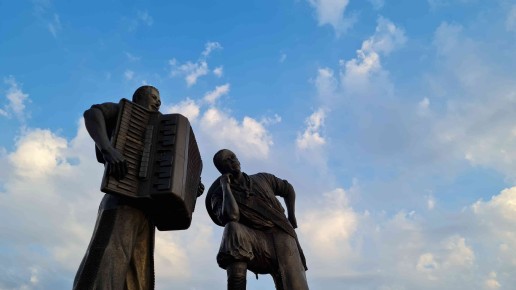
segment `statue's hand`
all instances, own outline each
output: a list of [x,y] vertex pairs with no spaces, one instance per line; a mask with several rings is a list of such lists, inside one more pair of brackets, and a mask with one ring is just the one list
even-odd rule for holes
[[200,181],[199,182],[197,192],[197,197],[201,196],[203,193],[205,189],[205,188],[204,184]]
[[128,171],[127,163],[123,155],[117,150],[113,147],[111,147],[102,150],[103,157],[107,164],[109,172],[115,179],[120,180],[124,178]]
[[223,174],[220,178],[220,182],[223,187],[226,184],[230,184],[231,182],[231,174],[229,173],[225,173],[227,174]]
[[288,219],[293,228],[296,229],[297,227],[297,221],[295,216],[294,215],[290,215],[289,214]]

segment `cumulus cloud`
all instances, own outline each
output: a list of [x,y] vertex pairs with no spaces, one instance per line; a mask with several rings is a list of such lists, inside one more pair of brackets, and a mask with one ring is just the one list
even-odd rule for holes
[[191,123],[195,123],[200,113],[200,107],[195,101],[188,98],[187,99],[182,101],[177,104],[167,107],[166,107],[162,110],[163,112],[168,114],[173,113],[179,113],[183,115],[188,118]]
[[[171,68],[170,76],[175,77],[175,76],[184,75],[188,87],[189,87],[195,84],[199,78],[206,75],[210,72],[206,58],[211,54],[211,52],[218,49],[222,49],[222,46],[217,42],[209,42],[205,44],[205,48],[200,57],[196,62],[188,61],[183,64],[179,64],[177,60],[174,58],[169,61]],[[217,67],[213,72],[216,76],[220,77],[222,74],[222,67]]]
[[315,9],[319,26],[327,25],[331,25],[334,29],[337,35],[337,36],[347,31],[354,24],[356,20],[356,16],[353,15],[349,16],[344,14],[349,3],[349,0],[308,0],[311,6]]
[[207,92],[204,96],[203,100],[208,103],[210,104],[214,104],[221,96],[228,94],[230,87],[229,83],[227,83],[225,84],[220,86],[216,86],[216,88],[212,91]]
[[[438,64],[442,71],[441,75],[432,76],[432,82],[438,84],[436,91],[443,98],[453,98],[447,104],[446,111],[436,122],[437,139],[448,147],[448,152],[459,155],[455,158],[465,159],[475,166],[486,166],[494,169],[513,179],[516,173],[516,155],[512,149],[516,144],[516,137],[513,133],[516,119],[510,112],[516,105],[515,83],[505,74],[501,68],[486,62],[489,56],[483,48],[483,44],[465,36],[461,26],[444,22],[437,28],[434,39],[434,43],[440,60]],[[442,91],[439,87],[447,87],[446,91]]]
[[497,280],[497,276],[496,272],[490,272],[488,277],[485,282],[485,289],[492,290],[498,289],[502,286],[501,285]]
[[[92,234],[99,203],[104,193],[98,191],[104,167],[97,163],[94,154],[94,145],[81,120],[75,138],[68,140],[46,129],[26,129],[18,138],[13,151],[7,153],[6,158],[0,158],[0,166],[7,169],[7,173],[0,176],[3,191],[0,195],[0,218],[10,223],[4,223],[0,236],[0,250],[5,253],[0,264],[0,289],[63,289],[69,287],[86,249]],[[198,210],[195,214],[196,221],[189,231],[177,232],[157,232],[156,241],[155,262],[159,288],[169,285],[189,285],[194,272],[201,271],[210,276],[197,280],[194,284],[204,290],[210,277],[217,277],[218,269],[214,260],[208,265],[204,259],[216,252],[219,238],[214,236],[212,222]]]
[[375,32],[371,37],[363,42],[361,48],[356,53],[357,57],[347,61],[341,61],[341,65],[343,69],[341,73],[341,83],[346,89],[355,92],[364,92],[370,90],[372,77],[376,77],[375,82],[375,86],[382,83],[386,83],[386,72],[382,70],[381,59],[381,55],[388,55],[393,51],[401,47],[406,41],[404,30],[398,27],[390,21],[380,16],[378,20]]
[[301,234],[301,239],[302,245],[306,253],[312,253],[313,260],[308,260],[310,269],[318,274],[323,274],[333,276],[346,275],[343,265],[347,264],[353,254],[351,240],[359,224],[359,216],[350,205],[348,199],[348,193],[342,188],[337,188],[329,192],[323,194],[321,199],[316,203],[318,205],[304,212],[298,218],[300,226],[298,230]]
[[216,108],[210,108],[205,112],[200,121],[200,128],[207,137],[210,140],[220,148],[234,148],[241,155],[255,159],[265,158],[268,156],[270,147],[273,143],[272,138],[263,124],[252,118],[247,116],[243,118],[242,123]]
[[302,134],[298,134],[296,141],[297,148],[301,150],[318,148],[326,143],[325,138],[321,136],[321,130],[324,126],[325,115],[326,115],[324,108],[320,108],[310,115],[305,121],[307,126],[305,130]]
[[10,117],[13,115],[20,120],[24,120],[27,116],[25,110],[27,102],[30,102],[29,95],[23,92],[19,83],[17,83],[14,77],[11,76],[3,80],[5,84],[10,85],[6,92],[5,98],[7,99],[7,102],[0,111],[0,116]]
[[338,85],[338,82],[334,75],[334,73],[331,69],[327,68],[319,68],[317,76],[315,80],[315,84],[317,91],[318,97],[322,99],[330,99],[330,100],[334,99]]

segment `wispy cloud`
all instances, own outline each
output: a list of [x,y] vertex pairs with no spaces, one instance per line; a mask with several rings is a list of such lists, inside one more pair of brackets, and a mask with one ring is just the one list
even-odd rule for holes
[[135,62],[140,60],[141,58],[130,53],[129,52],[125,52],[125,54],[128,60],[132,62]]
[[142,23],[148,26],[152,26],[154,21],[152,17],[148,12],[148,11],[144,10],[146,11],[139,11],[137,12],[137,16],[141,23]]
[[132,80],[135,74],[134,71],[130,70],[126,70],[124,73],[124,78],[127,80]]
[[282,53],[280,56],[279,62],[282,63],[286,60],[287,56],[287,55],[286,53]]
[[211,53],[211,52],[215,50],[222,49],[222,46],[217,42],[207,42],[205,45],[205,49],[201,54],[203,58],[207,58]]
[[54,14],[53,18],[48,24],[48,28],[52,35],[53,35],[56,39],[59,31],[60,32],[62,28],[60,20],[58,14]]
[[27,102],[30,102],[29,95],[23,92],[19,85],[13,76],[4,79],[5,84],[10,85],[6,92],[5,98],[7,99],[7,102],[0,111],[0,115],[7,117],[11,117],[13,115],[19,119],[23,121],[27,116],[25,110]]
[[131,31],[135,31],[138,27],[142,25],[145,26],[150,27],[153,25],[154,21],[153,17],[151,16],[147,10],[138,10],[135,16],[132,16],[128,22],[128,30]]
[[230,86],[228,83],[220,86],[216,86],[216,88],[212,91],[209,92],[205,94],[203,99],[210,104],[212,104],[216,102],[221,96],[225,95],[229,92],[230,88]]
[[[179,65],[178,61],[174,58],[168,61],[171,68],[170,76],[175,77],[175,76],[184,75],[188,87],[194,85],[200,77],[207,75],[210,71],[208,66],[207,59],[211,53],[215,50],[223,49],[219,42],[207,42],[205,45],[205,49],[201,53],[199,58],[196,62],[188,61],[185,63]],[[213,72],[216,76],[220,77],[222,74],[222,67],[217,67]]]
[[44,22],[48,30],[54,38],[57,38],[62,29],[62,25],[61,23],[59,14],[53,9],[53,5],[51,0],[32,0],[35,16]]

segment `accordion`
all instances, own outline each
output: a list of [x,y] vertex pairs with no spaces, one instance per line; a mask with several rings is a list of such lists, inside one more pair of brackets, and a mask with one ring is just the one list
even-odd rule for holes
[[117,180],[109,174],[106,166],[100,190],[106,193],[118,194],[138,199],[156,227],[161,231],[186,229],[190,226],[193,212],[195,207],[202,168],[202,162],[194,134],[187,118],[179,114],[163,114],[151,111],[126,99],[122,99],[119,104],[120,109],[116,126],[111,141],[112,145],[125,157],[128,168],[128,174],[121,180]]

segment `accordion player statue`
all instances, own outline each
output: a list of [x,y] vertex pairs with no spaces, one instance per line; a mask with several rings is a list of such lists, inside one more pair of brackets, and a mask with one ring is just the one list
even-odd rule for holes
[[100,188],[105,194],[100,205],[94,230],[89,246],[76,274],[73,285],[73,290],[102,289],[154,289],[154,264],[153,259],[155,226],[160,230],[183,230],[190,226],[197,197],[203,193],[204,187],[201,181],[202,162],[195,138],[187,118],[179,114],[161,114],[159,110],[161,103],[159,92],[154,86],[142,86],[135,91],[131,101],[123,99],[118,103],[109,102],[94,105],[84,113],[86,129],[96,145],[97,160],[105,165],[105,171]]
[[120,110],[112,141],[113,147],[123,154],[127,161],[128,172],[124,179],[119,180],[110,173],[110,169],[106,167],[100,190],[107,193],[120,194],[142,200],[156,227],[160,230],[176,230],[185,229],[190,226],[192,215],[196,202],[198,186],[202,169],[202,162],[193,131],[187,118],[179,114],[164,114],[147,110],[138,104],[122,99],[119,104]]

